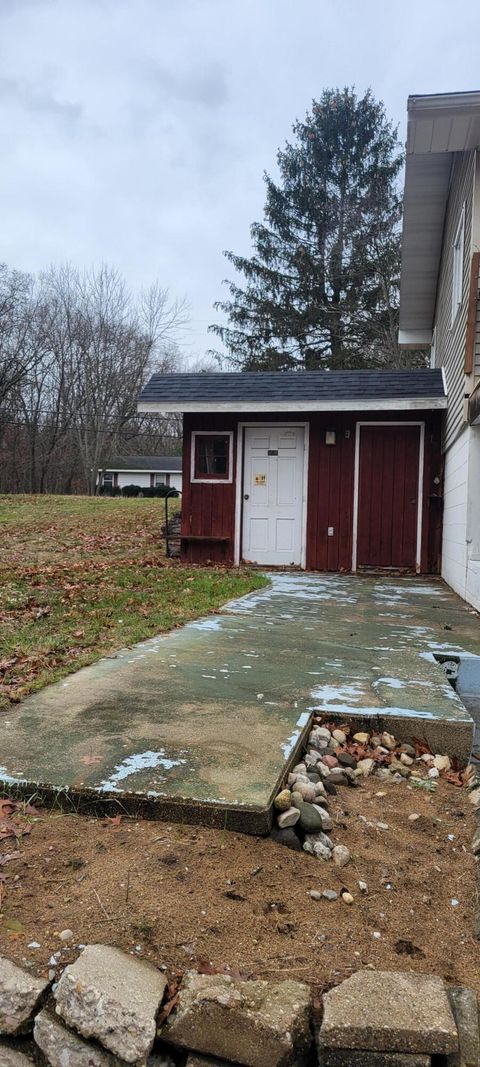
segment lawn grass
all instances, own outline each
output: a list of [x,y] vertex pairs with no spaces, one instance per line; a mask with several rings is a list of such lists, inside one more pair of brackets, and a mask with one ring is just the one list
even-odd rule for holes
[[214,567],[187,567],[165,558],[164,543],[160,536],[164,515],[163,500],[20,495],[0,497],[0,709],[39,688],[111,652],[219,608],[225,601],[266,584],[260,573]]

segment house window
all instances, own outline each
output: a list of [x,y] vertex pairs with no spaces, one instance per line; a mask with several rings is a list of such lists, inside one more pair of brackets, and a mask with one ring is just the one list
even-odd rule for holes
[[453,326],[459,309],[462,303],[463,285],[464,247],[465,219],[465,206],[464,204],[457,228],[453,244],[452,288],[452,298],[451,321]]
[[166,485],[168,488],[170,485],[170,474],[155,474],[155,486],[157,487],[161,485]]
[[211,432],[192,432],[192,481],[215,482],[232,482],[232,444],[233,436],[232,432],[224,433]]
[[113,473],[109,472],[103,472],[103,487],[111,489],[113,486]]

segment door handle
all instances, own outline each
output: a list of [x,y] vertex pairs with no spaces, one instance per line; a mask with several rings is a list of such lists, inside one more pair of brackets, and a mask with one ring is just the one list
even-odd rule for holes
[[249,495],[250,494],[246,493],[244,495],[244,500],[248,500],[249,499]]

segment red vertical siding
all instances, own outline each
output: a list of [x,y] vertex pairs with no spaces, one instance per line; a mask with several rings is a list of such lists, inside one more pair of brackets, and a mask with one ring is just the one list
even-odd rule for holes
[[[286,422],[305,421],[309,423],[309,455],[307,523],[307,569],[336,572],[351,570],[352,557],[353,510],[356,421],[425,421],[425,441],[421,569],[423,573],[438,573],[440,568],[441,524],[441,485],[435,486],[434,479],[441,476],[441,454],[440,450],[441,412],[372,413],[342,413],[280,414],[261,418],[256,414],[188,414],[184,419],[183,487],[182,506],[182,556],[193,562],[234,562],[235,488],[236,474],[241,465],[236,453],[238,422]],[[213,430],[221,432],[233,431],[233,481],[229,484],[190,483],[190,447],[192,430]],[[187,541],[193,535],[209,538],[224,537],[227,541]],[[336,443],[328,446],[324,438],[327,430],[335,430]],[[392,492],[391,480],[385,478],[382,493]],[[382,461],[387,467],[394,457],[385,453]],[[375,506],[382,503],[379,492],[373,495]],[[381,522],[381,508],[374,521]],[[333,527],[333,535],[328,537],[328,527]]]

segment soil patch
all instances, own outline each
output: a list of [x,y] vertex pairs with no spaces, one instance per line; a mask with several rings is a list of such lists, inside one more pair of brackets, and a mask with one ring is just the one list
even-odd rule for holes
[[[39,974],[48,972],[54,952],[59,966],[72,960],[85,942],[102,942],[116,945],[167,968],[170,973],[192,967],[203,970],[229,970],[244,977],[280,979],[290,976],[310,983],[320,992],[361,967],[434,973],[455,984],[466,984],[480,993],[480,966],[474,933],[475,861],[469,847],[475,823],[467,792],[441,780],[432,795],[407,783],[369,778],[357,790],[342,788],[330,800],[335,842],[348,845],[353,861],[343,870],[304,853],[293,852],[269,840],[184,825],[116,819],[102,821],[54,812],[28,817],[32,831],[17,842],[10,837],[0,842],[2,909],[0,915],[0,951]],[[349,890],[355,903],[311,899],[310,889]],[[74,939],[64,942],[58,935],[69,928]],[[367,882],[368,894],[360,893],[359,880]],[[407,816],[414,813],[421,817],[412,822]]]

